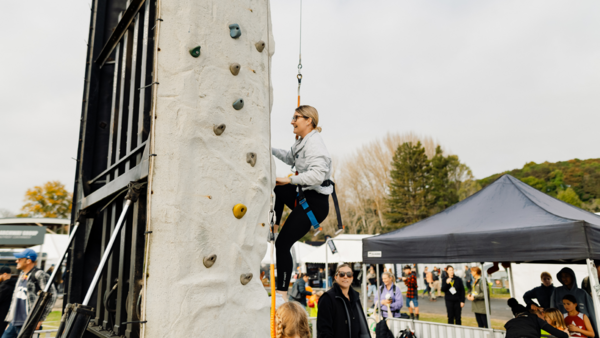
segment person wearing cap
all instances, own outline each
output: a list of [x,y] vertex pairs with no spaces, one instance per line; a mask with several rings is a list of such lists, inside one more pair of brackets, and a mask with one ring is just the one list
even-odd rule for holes
[[[49,282],[50,276],[42,270],[36,267],[37,253],[31,249],[26,249],[21,252],[14,254],[16,259],[17,267],[21,272],[17,280],[16,286],[13,292],[10,306],[5,321],[9,323],[1,337],[2,338],[16,338],[20,331],[37,299],[38,292],[43,290]],[[51,294],[51,299],[41,317],[36,329],[40,328],[42,323],[51,311],[57,298],[57,293],[53,284],[49,291]]]
[[17,279],[17,277],[12,275],[11,269],[7,266],[2,266],[0,269],[0,336],[2,335],[5,329],[9,323],[4,321],[8,312],[11,302]]

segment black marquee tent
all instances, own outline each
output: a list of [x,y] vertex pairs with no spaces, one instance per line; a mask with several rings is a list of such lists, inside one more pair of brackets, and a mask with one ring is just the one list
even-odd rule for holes
[[600,259],[600,217],[575,207],[545,194],[509,175],[504,175],[487,187],[466,199],[439,213],[414,224],[389,233],[363,239],[363,262],[373,264],[409,262],[413,263],[504,262],[584,262],[586,258]]

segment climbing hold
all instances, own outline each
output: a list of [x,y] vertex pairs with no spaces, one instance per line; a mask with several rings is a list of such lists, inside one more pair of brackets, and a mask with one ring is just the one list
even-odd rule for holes
[[265,46],[265,42],[261,41],[258,41],[260,42],[255,43],[255,48],[256,46],[257,51],[262,53],[263,49],[264,51]]
[[215,254],[203,258],[203,263],[206,268],[209,268],[213,266],[216,261],[217,257]]
[[230,26],[229,24],[230,34],[231,38],[237,39],[238,38],[241,36],[241,30],[238,24],[231,24]]
[[239,110],[243,108],[244,104],[243,98],[242,100],[241,98],[237,100],[233,103],[233,108],[237,110]]
[[251,280],[253,276],[253,274],[252,273],[249,273],[245,274],[241,274],[240,279],[241,284],[244,285],[248,284]]
[[199,46],[196,47],[189,50],[190,55],[194,57],[195,58],[199,57],[201,53],[200,51],[201,47]]
[[235,76],[237,76],[238,75],[241,68],[240,64],[236,63],[232,63],[234,64],[231,64],[229,70],[230,68],[231,73]]
[[221,124],[219,125],[215,125],[213,128],[214,133],[218,136],[222,134],[225,130],[226,129],[226,125],[225,124]]
[[247,208],[245,205],[241,204],[236,204],[233,209],[233,213],[236,218],[241,219],[245,214],[247,210]]
[[256,163],[256,159],[257,157],[255,153],[251,152],[247,153],[246,161],[253,167],[254,167]]

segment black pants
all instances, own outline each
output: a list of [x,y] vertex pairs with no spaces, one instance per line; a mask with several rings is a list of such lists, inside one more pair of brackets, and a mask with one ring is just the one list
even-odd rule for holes
[[447,300],[445,301],[446,305],[448,318],[448,324],[452,324],[461,325],[461,312],[462,308],[460,306],[461,301],[455,301]]
[[[311,228],[311,222],[301,205],[294,206],[297,198],[296,185],[287,184],[275,187],[276,200],[274,210],[276,215],[277,223],[281,226],[281,219],[285,205],[293,211],[288,216],[284,224],[279,230],[279,234],[275,243],[276,249],[277,275],[276,284],[276,289],[282,291],[287,291],[293,267],[293,259],[290,251],[293,244],[305,235]],[[329,211],[329,196],[321,194],[313,190],[303,190],[305,197],[310,208],[313,212],[318,222],[321,223],[326,219]]]
[[483,328],[487,328],[487,318],[486,314],[483,314],[475,313],[476,320],[478,324],[478,327]]

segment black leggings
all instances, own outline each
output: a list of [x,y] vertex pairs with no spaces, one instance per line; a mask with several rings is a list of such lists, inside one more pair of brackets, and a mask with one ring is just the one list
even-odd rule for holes
[[[276,197],[274,212],[275,211],[277,223],[281,225],[281,218],[283,213],[284,205],[287,205],[292,211],[286,219],[284,226],[280,227],[278,236],[275,244],[276,250],[277,274],[276,285],[276,289],[282,291],[287,291],[293,267],[293,261],[291,253],[291,247],[311,229],[311,222],[303,208],[299,204],[295,207],[295,202],[297,198],[296,185],[287,184],[282,186],[276,186],[274,190]],[[329,210],[329,196],[321,194],[313,190],[303,190],[304,194],[308,204],[319,223],[323,222],[327,217]]]
[[462,325],[461,324],[461,311],[462,309],[460,305],[461,302],[456,300],[445,300],[447,310],[448,318],[448,324]]

